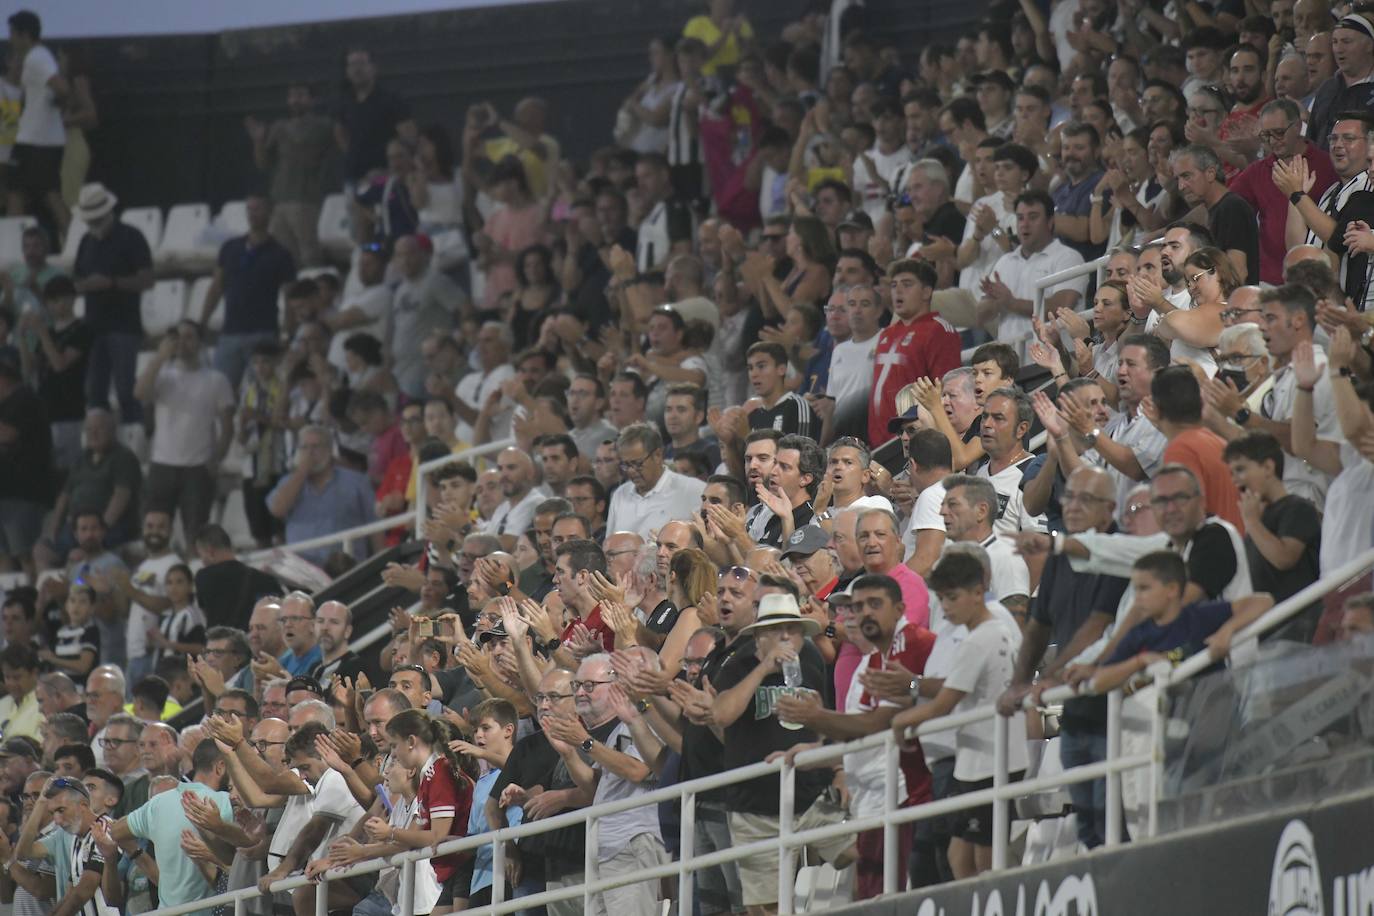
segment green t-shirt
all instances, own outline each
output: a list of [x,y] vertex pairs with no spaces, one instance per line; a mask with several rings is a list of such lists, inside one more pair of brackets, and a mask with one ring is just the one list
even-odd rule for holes
[[[183,830],[198,831],[182,810],[181,795],[189,792],[215,802],[223,821],[232,822],[233,814],[229,795],[198,783],[179,783],[175,788],[159,794],[128,815],[127,823],[134,836],[153,842],[160,878],[158,887],[161,906],[173,906],[205,898],[213,893],[196,863],[181,851],[181,835]],[[211,909],[196,911],[195,916],[209,916]]]

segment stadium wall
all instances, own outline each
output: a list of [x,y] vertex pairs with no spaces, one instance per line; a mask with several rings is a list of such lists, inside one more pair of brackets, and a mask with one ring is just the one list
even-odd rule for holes
[[[165,206],[188,201],[219,203],[240,197],[259,180],[243,125],[244,116],[275,117],[283,111],[286,82],[308,80],[327,110],[340,95],[345,49],[357,46],[370,48],[382,80],[411,104],[419,123],[445,123],[457,139],[468,104],[488,99],[505,112],[522,96],[539,93],[554,105],[550,129],[562,141],[565,154],[576,159],[609,142],[617,106],[647,72],[646,51],[650,37],[677,31],[702,4],[673,0],[565,0],[555,2],[222,32],[217,34],[90,39],[74,43],[92,78],[102,123],[91,139],[95,159],[90,177],[112,186],[125,206]],[[939,0],[868,0],[868,31],[898,44],[909,63],[932,37],[953,38],[977,19],[986,4]],[[750,0],[747,9],[759,35],[773,36],[804,7],[798,0]]]

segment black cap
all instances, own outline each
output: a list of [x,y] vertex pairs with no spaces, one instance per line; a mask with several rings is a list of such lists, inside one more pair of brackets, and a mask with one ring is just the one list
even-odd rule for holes
[[781,557],[796,556],[808,556],[826,547],[830,542],[831,538],[829,534],[817,525],[809,524],[796,529],[783,546]]
[[483,646],[485,643],[497,639],[506,639],[509,635],[504,626],[504,621],[497,621],[492,627],[478,634],[476,642],[479,647]]
[[292,691],[300,689],[308,690],[323,698],[324,692],[319,681],[312,677],[304,675],[298,675],[289,680],[286,690],[288,694]]
[[36,762],[40,759],[41,753],[31,742],[20,736],[16,736],[4,741],[0,746],[0,757],[25,757]]
[[896,432],[900,431],[901,427],[917,418],[919,411],[919,405],[913,405],[902,414],[889,419],[887,426],[889,432]]
[[859,229],[872,232],[874,227],[871,217],[861,207],[848,212],[838,225],[836,229]]

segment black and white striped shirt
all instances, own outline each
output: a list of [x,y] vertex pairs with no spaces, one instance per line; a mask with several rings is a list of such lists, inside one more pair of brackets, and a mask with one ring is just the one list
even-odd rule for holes
[[[76,886],[86,872],[103,873],[105,862],[95,844],[94,832],[92,830],[77,839],[73,845],[68,878],[72,887]],[[78,911],[81,916],[119,916],[119,909],[109,906],[105,901],[102,890],[97,886],[94,896]],[[103,817],[97,820],[107,820]]]
[[670,165],[690,165],[702,163],[700,138],[696,128],[698,113],[684,105],[685,97],[690,87],[685,83],[679,83],[673,93],[670,104],[668,129],[667,158]]

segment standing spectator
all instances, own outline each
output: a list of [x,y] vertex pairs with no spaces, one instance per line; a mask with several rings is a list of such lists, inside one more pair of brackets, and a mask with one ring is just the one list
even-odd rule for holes
[[683,30],[683,38],[699,40],[705,49],[705,62],[702,66],[702,74],[714,77],[720,68],[734,68],[752,47],[754,40],[754,32],[747,18],[736,10],[736,0],[710,0],[707,14],[693,16],[686,24]]
[[143,336],[140,306],[141,294],[153,286],[152,255],[141,231],[116,219],[114,212],[118,199],[99,182],[83,187],[74,212],[89,227],[78,248],[73,272],[77,291],[85,297],[85,318],[96,340],[91,355],[86,389],[88,405],[109,407],[109,389],[113,378],[123,424],[133,424],[142,421],[142,409],[134,393],[137,355]]
[[367,458],[367,475],[374,488],[380,486],[393,460],[400,458],[408,458],[410,451],[401,427],[383,396],[371,391],[359,391],[351,396],[348,405],[348,417],[368,443]]
[[669,521],[686,519],[699,511],[704,482],[680,474],[665,467],[663,441],[656,428],[644,423],[637,423],[623,429],[616,443],[621,471],[627,482],[617,488],[611,497],[607,526],[609,532],[629,531],[647,538],[651,530],[659,529]]
[[395,245],[395,260],[401,280],[393,295],[387,330],[388,354],[397,385],[409,398],[422,399],[426,396],[425,382],[427,371],[421,348],[424,339],[433,331],[447,331],[454,326],[456,312],[467,305],[466,295],[453,281],[432,266],[433,247],[428,237],[417,235],[400,238]]
[[1325,149],[1339,112],[1367,110],[1369,90],[1366,85],[1374,74],[1374,33],[1367,15],[1351,15],[1338,21],[1330,33],[1330,45],[1338,70],[1316,88],[1308,124],[1308,133],[1318,145]]
[[880,332],[876,349],[868,414],[868,443],[874,448],[889,439],[888,421],[898,413],[895,406],[898,391],[921,378],[937,379],[958,366],[960,359],[960,338],[950,324],[932,311],[931,302],[937,282],[934,268],[923,261],[907,259],[896,262],[889,268],[894,322]]
[[1217,434],[1202,426],[1202,400],[1198,382],[1189,367],[1171,366],[1155,374],[1151,382],[1151,396],[1145,413],[1168,441],[1161,458],[1166,465],[1180,465],[1188,469],[1197,481],[1208,515],[1216,516],[1241,530],[1243,525],[1239,505],[1239,495],[1222,455],[1225,443]]
[[318,234],[319,213],[324,193],[323,178],[334,140],[330,118],[315,111],[312,90],[308,84],[298,82],[288,85],[286,93],[287,116],[267,125],[253,116],[244,117],[245,128],[252,144],[255,165],[269,175],[269,194],[272,210],[269,232],[288,250],[293,261],[306,267],[321,262]]
[[[1001,257],[980,288],[982,298],[977,307],[979,323],[990,328],[996,319],[996,339],[1013,347],[1019,359],[1025,361],[1027,344],[1031,336],[1036,280],[1084,263],[1081,255],[1054,237],[1055,211],[1053,200],[1043,191],[1031,189],[1016,198],[1017,231],[1021,244]],[[1062,308],[1075,308],[1085,294],[1088,279],[1084,276],[1045,290],[1045,314],[1054,315]]]
[[74,284],[66,276],[56,276],[44,286],[42,299],[43,311],[25,311],[18,326],[35,336],[38,345],[34,352],[22,347],[21,356],[27,365],[25,376],[34,379],[37,392],[44,403],[51,426],[55,462],[58,469],[69,470],[77,463],[81,452],[81,431],[85,414],[85,381],[88,368],[88,358],[94,342],[88,326],[74,314],[76,294]]
[[201,597],[201,605],[211,626],[227,625],[250,631],[249,621],[254,614],[254,604],[265,595],[281,595],[281,586],[272,576],[248,566],[236,558],[228,535],[220,525],[211,524],[203,527],[195,534],[195,550],[202,567],[196,574],[196,591]]
[[8,213],[12,216],[47,212],[44,222],[55,237],[65,237],[71,216],[61,194],[61,164],[67,136],[61,109],[70,87],[59,71],[58,62],[50,50],[40,43],[42,22],[34,12],[22,9],[9,17],[10,54],[21,61],[21,83],[25,95],[12,154],[15,180],[9,191]]
[[248,232],[244,235],[230,239],[221,246],[212,281],[201,304],[200,323],[205,327],[222,296],[224,301],[223,325],[215,349],[215,368],[225,375],[236,392],[254,348],[259,343],[278,340],[278,299],[284,287],[295,279],[295,270],[290,251],[269,233],[272,205],[266,196],[254,193],[245,198]]
[[23,384],[19,364],[7,357],[0,357],[0,559],[32,569],[30,556],[42,530],[45,508],[51,504],[53,491],[52,463],[53,459],[52,433],[43,403],[37,394]]
[[640,155],[635,167],[638,210],[642,217],[638,227],[636,265],[640,274],[664,269],[673,255],[690,253],[693,232],[691,212],[686,202],[675,198],[670,168],[667,159],[658,153]]
[[1011,534],[1023,530],[1044,530],[1047,523],[1043,514],[1032,514],[1025,509],[1022,491],[1029,480],[1037,476],[1044,464],[1044,456],[1036,456],[1022,447],[1034,416],[1030,401],[1018,388],[999,388],[986,395],[980,434],[986,457],[975,469],[974,475],[989,479],[998,493],[999,509],[994,527],[999,534]]
[[334,128],[336,141],[344,153],[344,178],[350,190],[356,190],[368,173],[384,168],[386,160],[386,145],[394,135],[413,140],[417,132],[408,107],[397,95],[377,83],[376,71],[369,52],[360,48],[352,48],[346,54],[345,72],[348,88],[337,115]]
[[182,559],[170,546],[174,516],[162,509],[150,508],[143,514],[142,539],[145,555],[130,575],[115,575],[112,603],[121,616],[127,615],[125,641],[128,660],[127,675],[134,684],[153,672],[155,657],[148,645],[148,631],[157,626],[159,616],[171,607],[164,589],[165,577],[172,568],[183,563]]
[[1259,232],[1254,208],[1241,197],[1228,189],[1223,179],[1220,161],[1214,152],[1205,146],[1192,144],[1170,154],[1170,163],[1182,197],[1190,207],[1203,206],[1206,210],[1209,229],[1216,247],[1226,252],[1238,275],[1245,278],[1244,284],[1255,285],[1259,278]]
[[1055,231],[1057,238],[1079,253],[1085,261],[1099,257],[1104,246],[1092,244],[1089,226],[1089,216],[1095,197],[1100,196],[1097,187],[1104,174],[1099,160],[1102,137],[1092,125],[1076,121],[1065,124],[1061,131],[1062,143],[1061,159],[1064,179],[1053,191],[1055,210]]
[[413,151],[407,143],[393,137],[386,145],[387,172],[374,175],[355,191],[355,201],[364,208],[354,211],[361,221],[356,233],[362,238],[393,245],[400,237],[417,233],[420,214],[411,198],[410,185],[416,173]]
[[1321,196],[1320,190],[1329,187],[1336,179],[1331,156],[1302,134],[1301,110],[1296,103],[1286,99],[1277,99],[1265,105],[1259,113],[1259,133],[1266,155],[1246,168],[1229,185],[1230,190],[1249,203],[1258,215],[1260,239],[1260,264],[1259,279],[1266,284],[1279,285],[1283,278],[1283,261],[1288,248],[1285,240],[1288,205],[1273,178],[1275,166],[1279,161],[1287,162],[1300,155],[1306,162],[1316,181],[1306,196]]
[[[475,367],[460,380],[454,390],[454,411],[460,421],[455,434],[460,441],[475,442],[474,426],[483,407],[501,390],[504,383],[516,374],[509,360],[515,339],[509,325],[493,320],[483,323],[477,334],[474,350]],[[509,434],[510,416],[508,410],[501,415],[500,422],[492,420],[492,438],[501,438]],[[584,423],[578,418],[574,392],[579,384],[575,378],[568,391],[569,410],[575,423]],[[574,437],[578,440],[579,450],[583,450],[583,442],[574,430]],[[588,451],[594,450],[598,438]]]
[[954,474],[944,479],[945,497],[941,507],[941,514],[949,542],[977,544],[988,556],[988,584],[992,597],[1004,606],[1019,623],[1026,619],[1031,590],[1027,562],[1015,552],[1011,542],[995,533],[999,500],[997,492],[989,479],[963,474]]
[[[834,400],[834,413],[831,425],[832,431],[847,433],[866,427],[869,392],[873,382],[877,347],[880,341],[880,324],[884,310],[881,296],[871,282],[864,281],[843,291],[844,303],[826,308],[844,308],[851,333],[848,340],[836,342],[831,354],[826,385],[823,396]],[[821,441],[826,441],[826,436],[822,434]]]
[[30,226],[24,230],[21,240],[21,260],[0,272],[0,307],[7,308],[22,319],[24,312],[41,308],[43,304],[43,290],[49,281],[64,274],[63,270],[49,261],[51,247],[47,231],[38,226]]
[[781,343],[761,341],[749,346],[746,356],[750,384],[756,396],[745,406],[756,405],[748,414],[749,429],[771,429],[786,434],[796,434],[814,438],[819,435],[819,422],[809,402],[786,386],[788,363],[786,350]]
[[208,521],[215,497],[215,484],[220,464],[228,450],[233,432],[234,395],[224,374],[201,364],[202,344],[200,326],[187,319],[163,339],[156,355],[139,378],[135,394],[155,411],[156,424],[152,446],[148,499],[173,515],[179,508],[184,531],[198,531]]
[[[375,520],[373,492],[366,475],[336,464],[332,451],[332,437],[328,429],[311,425],[303,428],[299,434],[295,468],[278,483],[267,498],[268,510],[277,518],[285,522],[287,543],[292,543],[363,525]],[[361,559],[381,547],[381,534],[375,534],[367,538],[359,538],[353,549],[354,557]],[[326,547],[299,551],[302,557],[316,564],[323,564],[334,551]]]
[[490,213],[475,237],[478,253],[477,265],[483,272],[485,284],[480,308],[486,314],[498,309],[503,295],[514,290],[517,285],[516,260],[520,253],[543,241],[548,203],[539,199],[531,189],[527,171],[518,158],[511,155],[498,161],[487,182],[487,193],[498,205]]

